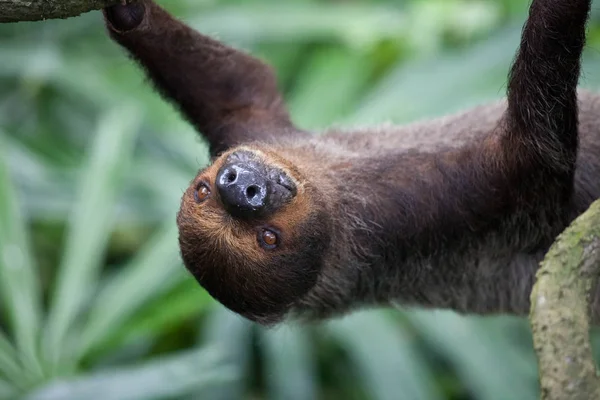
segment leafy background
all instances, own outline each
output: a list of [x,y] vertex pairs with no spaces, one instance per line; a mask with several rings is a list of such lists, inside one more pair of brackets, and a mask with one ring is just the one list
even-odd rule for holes
[[[222,309],[196,284],[179,263],[174,218],[182,192],[197,170],[207,163],[206,147],[186,122],[148,86],[140,72],[107,37],[98,11],[70,20],[0,25],[0,399],[293,399],[533,399],[537,397],[537,371],[527,321],[513,317],[465,318],[446,311],[398,310],[364,310],[340,319],[309,326],[286,325],[270,331],[257,327]],[[402,123],[455,111],[503,96],[507,70],[514,55],[528,4],[520,0],[337,0],[171,0],[162,4],[194,27],[265,59],[275,66],[295,119],[301,126],[316,129],[332,124]],[[594,14],[581,85],[596,89],[600,83],[600,27]]]

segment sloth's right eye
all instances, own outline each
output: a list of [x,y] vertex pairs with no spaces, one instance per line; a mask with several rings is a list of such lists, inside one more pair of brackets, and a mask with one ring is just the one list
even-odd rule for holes
[[259,242],[264,249],[270,250],[274,249],[278,246],[279,240],[277,233],[269,229],[265,229],[260,231],[259,238]]
[[198,186],[198,187],[195,193],[195,200],[199,203],[201,203],[207,200],[210,196],[211,192],[207,185],[203,183]]

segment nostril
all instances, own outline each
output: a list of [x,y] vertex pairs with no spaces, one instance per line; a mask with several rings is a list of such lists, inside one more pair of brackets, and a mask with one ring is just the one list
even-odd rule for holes
[[259,190],[257,186],[253,185],[251,186],[249,186],[246,190],[246,194],[248,199],[251,200],[258,194]]
[[235,181],[237,177],[237,175],[236,171],[233,170],[227,174],[226,179],[229,183],[231,183]]

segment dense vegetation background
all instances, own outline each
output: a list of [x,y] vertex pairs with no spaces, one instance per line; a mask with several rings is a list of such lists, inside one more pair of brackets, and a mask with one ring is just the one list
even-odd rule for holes
[[[536,399],[537,371],[527,321],[516,318],[464,318],[447,311],[397,310],[362,311],[338,320],[312,326],[288,326],[266,331],[225,311],[200,289],[179,263],[174,219],[180,196],[195,172],[207,163],[206,148],[187,123],[149,88],[140,72],[106,36],[99,11],[69,20],[0,25],[0,399],[266,399],[483,399]],[[409,121],[447,113],[504,96],[507,71],[516,49],[527,6],[522,0],[345,0],[170,0],[161,4],[196,28],[264,58],[275,66],[295,119],[303,127]],[[592,22],[582,85],[596,89],[600,84],[599,23]]]

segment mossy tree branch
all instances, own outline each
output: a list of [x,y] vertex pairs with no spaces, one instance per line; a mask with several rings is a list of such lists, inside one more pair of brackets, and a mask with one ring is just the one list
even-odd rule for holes
[[103,8],[107,6],[121,2],[121,0],[0,0],[0,23],[8,22],[29,21],[35,21],[49,19],[60,19],[74,17],[86,12]]
[[600,201],[597,201],[567,229],[559,237],[546,256],[537,274],[537,281],[532,291],[530,320],[532,327],[535,349],[538,357],[541,386],[541,396],[543,400],[574,399],[600,399],[600,381],[597,376],[589,335],[591,317],[590,304],[600,273]]

